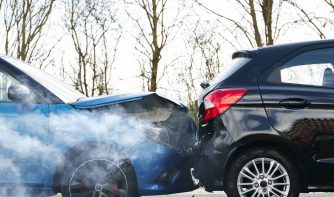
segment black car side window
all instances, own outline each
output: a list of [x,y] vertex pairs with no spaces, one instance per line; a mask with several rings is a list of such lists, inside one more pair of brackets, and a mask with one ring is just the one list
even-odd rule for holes
[[0,102],[10,102],[10,100],[8,98],[8,88],[12,85],[19,84],[19,82],[6,73],[0,71]]
[[330,48],[331,49],[322,49],[309,51],[298,55],[273,71],[269,77],[269,81],[279,83],[289,84],[306,85],[316,86],[333,87],[334,89],[334,69],[333,65],[334,63],[334,49]]

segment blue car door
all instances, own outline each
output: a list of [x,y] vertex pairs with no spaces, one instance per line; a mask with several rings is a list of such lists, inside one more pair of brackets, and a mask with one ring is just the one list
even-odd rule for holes
[[[38,101],[31,101],[31,103],[18,103],[11,101],[8,97],[8,88],[12,85],[18,85],[21,83],[14,76],[0,69],[0,134],[0,183],[37,184],[41,184],[45,175],[44,157],[47,153],[48,125],[49,108],[48,104]],[[30,92],[35,91],[30,88]]]

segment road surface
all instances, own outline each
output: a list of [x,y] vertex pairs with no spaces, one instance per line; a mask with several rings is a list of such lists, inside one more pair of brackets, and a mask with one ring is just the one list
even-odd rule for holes
[[[201,189],[199,189],[192,192],[176,194],[168,195],[150,196],[146,196],[149,197],[228,197],[223,193],[225,192],[218,192],[210,193],[206,192]],[[301,194],[300,197],[334,197],[334,193],[309,193],[307,194]],[[52,197],[61,197],[61,195],[59,194],[54,196]]]
[[[220,192],[208,193],[200,189],[199,189],[192,192],[179,194],[167,195],[153,196],[156,197],[228,197],[223,193],[225,192]],[[309,193],[307,194],[301,194],[300,197],[334,197],[334,193]]]

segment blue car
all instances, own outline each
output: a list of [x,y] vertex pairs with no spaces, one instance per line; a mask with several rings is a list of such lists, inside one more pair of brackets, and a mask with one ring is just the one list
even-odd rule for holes
[[187,115],[187,107],[182,104],[155,93],[148,92],[144,93],[91,97],[87,97],[77,91],[71,89],[53,77],[21,61],[5,56],[0,56],[0,181],[0,195],[18,195],[47,196],[60,193],[64,196],[76,197],[81,196],[135,197],[143,195],[156,195],[189,191],[195,188],[192,179],[190,170],[191,164],[191,149],[195,139],[196,127],[193,120]]

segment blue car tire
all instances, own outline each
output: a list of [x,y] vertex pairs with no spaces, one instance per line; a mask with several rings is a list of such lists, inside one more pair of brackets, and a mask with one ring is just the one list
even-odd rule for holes
[[138,197],[138,191],[135,171],[129,160],[121,159],[120,158],[116,159],[109,155],[101,153],[101,150],[90,150],[88,155],[86,152],[72,158],[69,158],[67,163],[65,166],[61,180],[61,189],[63,197],[95,196],[100,196],[121,197]]

